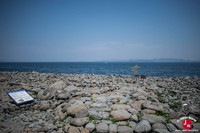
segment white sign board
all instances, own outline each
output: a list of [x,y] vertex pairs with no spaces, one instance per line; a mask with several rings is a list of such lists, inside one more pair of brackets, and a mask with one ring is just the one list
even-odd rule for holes
[[24,90],[16,90],[18,91],[14,91],[8,92],[8,95],[14,100],[16,104],[20,104],[32,101],[35,100]]

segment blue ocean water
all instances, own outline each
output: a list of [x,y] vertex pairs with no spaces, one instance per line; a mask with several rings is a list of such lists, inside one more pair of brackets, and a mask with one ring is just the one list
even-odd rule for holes
[[37,63],[33,62],[35,63],[0,63],[0,71],[11,71],[30,72],[35,71],[39,72],[58,73],[79,74],[101,74],[105,75],[110,74],[118,74],[129,75],[133,75],[133,72],[131,71],[131,67],[135,65],[142,67],[138,70],[137,74],[139,75],[156,76],[167,76],[171,77],[178,76],[200,76],[200,63],[157,63],[151,62],[145,63],[123,62],[112,62],[108,63],[100,62],[61,62]]

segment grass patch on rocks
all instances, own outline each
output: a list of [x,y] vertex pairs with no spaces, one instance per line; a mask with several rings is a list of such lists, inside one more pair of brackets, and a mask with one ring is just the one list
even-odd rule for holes
[[142,115],[138,113],[135,115],[138,117],[142,117]]
[[113,118],[109,117],[110,118],[105,118],[102,120],[108,120],[113,122],[114,123],[117,121]]
[[108,110],[109,114],[110,113],[114,110],[110,109],[112,110]]
[[130,123],[128,123],[124,125],[123,124],[119,124],[119,126],[123,126],[132,127],[128,124]]
[[149,96],[147,96],[147,100],[152,101],[153,99]]
[[33,97],[38,95],[34,92],[32,92],[31,96]]
[[94,116],[90,115],[89,116],[89,120],[91,121],[96,119]]
[[53,123],[55,125],[57,121],[58,120],[54,120]]
[[128,104],[128,100],[127,102],[122,103],[126,105]]
[[170,118],[168,114],[166,112],[162,111],[156,111],[155,115],[159,116],[163,116],[166,120],[166,123],[169,123],[170,122]]
[[60,123],[65,121],[67,119],[67,115],[66,115],[61,119],[59,121]]
[[166,103],[165,99],[163,98],[161,93],[159,92],[157,92],[156,95],[158,96],[158,100],[162,103]]
[[181,107],[182,103],[183,102],[178,102],[174,101],[170,103],[169,104],[170,108],[177,108]]
[[165,95],[169,96],[173,96],[172,97],[176,95],[171,91],[167,91],[169,92]]
[[200,123],[200,119],[196,119],[198,120],[195,122]]
[[121,101],[118,99],[117,102],[118,103]]

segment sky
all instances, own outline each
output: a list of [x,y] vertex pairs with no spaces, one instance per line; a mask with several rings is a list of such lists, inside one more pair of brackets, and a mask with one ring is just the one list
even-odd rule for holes
[[167,58],[173,58],[191,60],[200,60],[200,0],[0,0],[0,62],[68,62],[114,60],[144,59]]

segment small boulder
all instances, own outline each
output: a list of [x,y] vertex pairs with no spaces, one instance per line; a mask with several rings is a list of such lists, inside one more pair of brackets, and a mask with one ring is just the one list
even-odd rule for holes
[[76,127],[72,126],[71,125],[68,131],[68,133],[80,133],[78,129]]
[[89,123],[84,127],[90,131],[88,132],[92,132],[95,128],[95,125],[93,123]]
[[70,124],[77,126],[82,126],[88,123],[89,122],[89,118],[87,117],[83,118],[75,118],[71,119]]
[[137,125],[135,129],[135,132],[139,133],[148,132],[151,130],[151,126],[149,122],[146,120],[141,120]]
[[157,129],[166,129],[167,131],[167,128],[164,124],[160,123],[156,123],[152,125],[152,129],[153,131]]
[[40,109],[44,111],[50,108],[50,105],[48,104],[44,104],[40,106]]
[[154,132],[157,133],[170,133],[168,130],[164,129],[155,129]]
[[101,124],[97,124],[96,129],[97,133],[108,133],[109,128],[108,130],[108,124],[104,123],[99,123]]
[[131,114],[127,112],[127,111],[123,109],[118,109],[120,110],[113,111],[111,112],[111,116],[113,116],[115,120],[119,120],[118,121],[122,120],[126,120],[130,118],[131,116]]
[[69,99],[70,95],[69,93],[66,93],[62,94],[58,94],[57,99],[58,100],[65,100]]
[[115,104],[110,107],[114,110],[121,109],[129,109],[131,107],[129,105],[121,104]]
[[177,130],[177,128],[171,123],[169,123],[165,125],[167,126],[167,127],[170,132]]
[[148,114],[155,114],[157,112],[154,110],[148,109],[144,109],[140,111],[143,113]]
[[172,124],[173,124],[179,129],[184,129],[182,125],[183,120],[179,121],[176,120],[178,119],[173,119],[171,120],[170,120]]
[[131,116],[131,120],[135,121],[136,123],[138,120],[137,114],[136,116],[135,114]]
[[50,85],[47,91],[51,92],[51,94],[53,94],[57,91],[59,91],[63,90],[66,86],[66,84],[62,81],[58,81]]
[[95,117],[96,119],[101,120],[102,119],[102,115],[99,113],[95,111],[90,111],[89,114],[90,115]]
[[115,124],[110,124],[109,127],[109,133],[117,133],[117,125]]
[[89,116],[88,115],[88,110],[85,104],[79,104],[81,105],[76,105],[69,108],[68,109],[68,114],[75,116],[77,118],[81,118]]
[[150,121],[149,122],[150,124],[161,123],[165,123],[166,121],[166,119],[165,118],[161,116],[157,116],[152,114],[146,114],[144,115],[143,115],[141,119],[144,120]]
[[89,130],[84,128],[81,128],[80,131],[82,133],[89,133]]
[[133,129],[129,127],[125,126],[119,126],[118,129],[118,133],[133,133]]
[[189,111],[191,114],[198,115],[200,114],[200,109],[194,105],[190,105],[189,107]]
[[137,125],[135,122],[131,121],[130,123],[129,121],[129,126],[133,129],[135,129]]

